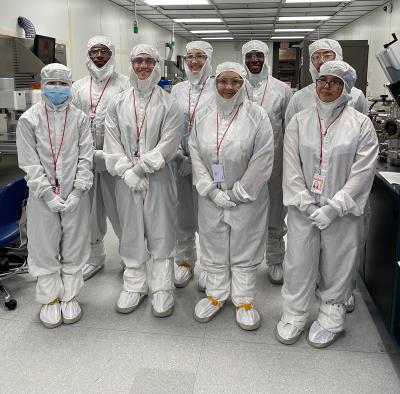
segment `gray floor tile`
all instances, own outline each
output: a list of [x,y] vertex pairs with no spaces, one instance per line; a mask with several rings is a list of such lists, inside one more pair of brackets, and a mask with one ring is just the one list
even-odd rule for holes
[[220,341],[207,339],[204,346],[195,385],[194,393],[297,393],[394,393],[399,393],[400,381],[389,355],[381,354],[341,351],[329,351],[286,347],[282,345],[275,346],[259,344]]
[[139,368],[136,374],[130,393],[133,394],[151,394],[155,393],[160,394],[186,394],[192,392],[196,374],[185,371],[177,371],[165,370],[150,368]]
[[[6,335],[7,343],[2,345],[2,366],[0,392],[34,392],[115,393],[129,393],[140,368],[152,368],[168,371],[186,371],[193,378],[197,368],[202,343],[201,339],[161,335],[153,335],[121,331],[89,329],[82,327],[64,325],[52,330],[48,330],[37,323],[0,320],[0,331]],[[3,327],[4,322],[8,323]]]

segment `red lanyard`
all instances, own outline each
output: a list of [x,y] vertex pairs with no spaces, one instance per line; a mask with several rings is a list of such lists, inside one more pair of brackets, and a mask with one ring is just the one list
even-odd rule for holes
[[154,91],[154,87],[153,89],[150,96],[148,101],[145,107],[145,112],[143,120],[140,126],[139,127],[138,121],[138,117],[136,107],[136,102],[135,93],[134,89],[132,89],[133,93],[133,99],[134,111],[136,123],[136,153],[137,153],[139,149],[139,145],[140,135],[142,131],[143,126],[145,122],[147,114],[147,109],[152,97]]
[[54,173],[57,183],[57,174],[56,176],[57,170],[57,164],[60,153],[63,145],[66,126],[67,116],[68,110],[68,106],[66,107],[65,114],[64,124],[61,142],[60,145],[57,155],[55,155],[52,142],[49,121],[48,113],[47,109],[47,105],[45,103],[45,110],[48,128],[48,133],[49,139],[52,155],[54,167]]
[[191,115],[190,109],[191,107],[191,88],[189,88],[189,106],[188,110],[189,116],[189,132],[191,131],[192,125],[196,110],[204,88],[208,80],[208,77],[201,89],[198,97],[193,111]]
[[[262,106],[266,93],[267,88],[269,79],[267,79],[263,94],[263,96],[260,104],[258,105]],[[246,84],[245,87],[245,88],[248,99],[250,99],[249,95]]]
[[90,108],[91,114],[95,114],[98,106],[103,95],[106,89],[111,78],[111,75],[106,82],[106,83],[95,106],[93,109],[92,94],[92,78],[91,76],[90,83]]
[[318,117],[320,129],[320,169],[321,169],[323,154],[322,147],[323,149],[323,140],[327,133],[330,127],[342,114],[345,108],[345,106],[344,106],[340,113],[336,116],[334,120],[329,124],[325,131],[326,132],[323,132],[321,120],[318,109],[317,110]]
[[230,121],[220,141],[219,140],[219,115],[217,111],[216,125],[217,127],[217,131],[216,136],[217,134],[217,141],[216,139],[217,145],[217,153],[218,163],[219,161],[219,154],[220,148],[225,137],[231,125],[235,119],[238,113],[241,106],[241,104],[240,104],[237,109],[234,115]]

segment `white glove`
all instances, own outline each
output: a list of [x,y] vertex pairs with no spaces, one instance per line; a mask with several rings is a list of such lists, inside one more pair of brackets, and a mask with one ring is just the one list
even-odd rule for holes
[[45,200],[45,201],[47,205],[50,210],[51,211],[55,213],[63,211],[66,205],[66,203],[62,198],[57,195],[54,194],[54,198],[48,201]]
[[96,150],[94,154],[93,161],[94,168],[96,172],[101,172],[106,171],[105,159],[104,152],[101,150]]
[[330,206],[328,205],[322,206],[324,207],[319,208],[312,213],[309,218],[310,218],[311,222],[321,230],[323,230],[327,228],[332,222],[337,215],[336,211]]
[[211,198],[213,201],[218,207],[225,208],[235,207],[236,205],[234,202],[230,201],[230,197],[229,196],[227,193],[220,190],[213,196]]
[[123,176],[123,179],[127,186],[133,190],[134,191],[142,191],[147,190],[149,186],[149,182],[147,178],[148,177],[139,177],[135,172],[134,173],[133,168],[126,171]]
[[75,195],[71,192],[68,196],[65,202],[65,206],[62,212],[66,213],[75,211],[78,205],[80,200],[80,196]]
[[309,217],[318,209],[320,208],[318,206],[314,204],[310,204],[307,208],[306,211],[306,213]]
[[192,172],[192,167],[191,158],[186,156],[181,162],[178,171],[178,175],[181,176],[187,176],[191,174]]

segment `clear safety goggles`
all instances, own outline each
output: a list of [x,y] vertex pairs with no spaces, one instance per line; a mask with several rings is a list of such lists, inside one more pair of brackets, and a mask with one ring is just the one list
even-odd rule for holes
[[155,66],[156,62],[156,60],[152,58],[147,58],[137,57],[131,60],[134,65],[141,65],[143,64],[147,66]]
[[191,63],[195,61],[198,62],[205,62],[207,58],[207,55],[203,54],[198,54],[194,55],[190,55],[184,56],[184,61],[187,63]]
[[217,84],[223,86],[223,87],[227,87],[229,85],[233,87],[234,88],[239,88],[243,85],[244,81],[242,78],[216,78],[216,80]]
[[90,56],[102,55],[103,56],[111,56],[112,53],[111,52],[108,48],[91,48],[88,52]]
[[258,61],[264,61],[264,53],[262,52],[258,52],[252,51],[254,52],[250,52],[246,53],[245,58],[245,60],[249,61],[253,60],[253,58]]
[[338,89],[340,87],[344,85],[343,81],[338,78],[337,78],[330,80],[329,80],[325,78],[320,78],[316,80],[316,82],[317,86],[321,88],[325,88],[327,85],[329,89],[330,88]]
[[319,53],[314,53],[311,57],[311,59],[313,63],[320,62],[321,60],[324,62],[335,60],[336,56],[335,52],[331,51],[325,51],[327,52]]

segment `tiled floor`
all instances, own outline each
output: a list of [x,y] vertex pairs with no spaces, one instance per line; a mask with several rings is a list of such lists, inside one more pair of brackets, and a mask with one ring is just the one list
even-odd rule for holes
[[[327,350],[312,349],[305,341],[305,334],[294,346],[284,346],[275,341],[273,332],[281,311],[280,288],[267,283],[265,266],[260,267],[257,305],[263,319],[262,327],[257,332],[244,332],[235,324],[232,304],[227,304],[223,311],[209,324],[194,322],[192,315],[195,302],[202,297],[192,282],[187,288],[176,290],[176,307],[172,317],[161,319],[153,318],[148,298],[132,315],[122,315],[114,312],[114,305],[122,285],[116,240],[112,232],[107,238],[108,261],[105,269],[87,283],[79,297],[85,314],[79,323],[50,330],[43,327],[38,320],[38,306],[34,300],[35,281],[27,276],[20,276],[7,282],[19,302],[16,311],[7,311],[0,305],[0,393],[221,393],[400,393],[400,356],[395,351],[367,295],[365,301],[358,290],[356,310],[348,316],[346,334]],[[315,304],[312,318],[316,313]]]

